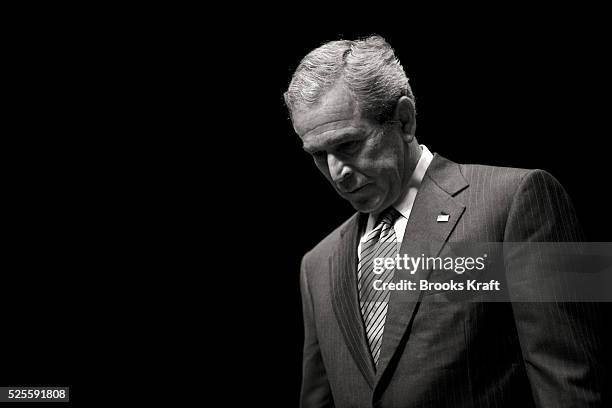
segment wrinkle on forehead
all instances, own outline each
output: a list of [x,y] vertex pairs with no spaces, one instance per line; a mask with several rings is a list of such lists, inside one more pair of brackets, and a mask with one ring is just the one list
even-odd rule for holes
[[356,120],[340,120],[324,123],[315,127],[303,134],[302,138],[315,136],[334,131],[347,132],[361,131],[365,130],[363,125],[360,121]]
[[324,149],[335,144],[340,143],[350,138],[351,139],[358,138],[365,133],[367,129],[352,122],[342,121],[345,122],[341,125],[337,122],[329,123],[316,128],[302,136],[303,146],[304,150],[309,151]]

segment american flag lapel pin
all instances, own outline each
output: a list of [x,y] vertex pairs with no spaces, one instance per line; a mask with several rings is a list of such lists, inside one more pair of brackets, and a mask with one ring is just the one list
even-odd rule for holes
[[437,222],[448,222],[450,216],[447,214],[441,214],[437,216]]

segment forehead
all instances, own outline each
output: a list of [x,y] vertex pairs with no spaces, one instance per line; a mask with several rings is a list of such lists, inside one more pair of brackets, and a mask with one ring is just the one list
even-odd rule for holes
[[302,140],[305,148],[326,144],[343,137],[364,133],[367,129],[367,121],[363,119],[359,113],[357,104],[349,91],[340,85],[334,87],[324,95],[318,103],[313,106],[296,111],[293,115],[293,124],[296,132]]

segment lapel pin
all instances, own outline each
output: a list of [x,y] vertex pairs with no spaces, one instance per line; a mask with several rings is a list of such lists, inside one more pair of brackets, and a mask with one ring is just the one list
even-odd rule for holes
[[448,222],[450,216],[447,214],[441,214],[437,216],[437,222]]

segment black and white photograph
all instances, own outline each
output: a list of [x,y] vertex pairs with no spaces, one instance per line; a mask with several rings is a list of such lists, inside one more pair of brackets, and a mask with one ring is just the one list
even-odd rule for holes
[[258,13],[235,4],[232,14],[148,7],[90,12],[57,7],[58,19],[43,10],[29,10],[9,32],[7,62],[11,70],[5,170],[8,229],[2,303],[6,323],[2,337],[0,402],[22,406],[139,405],[146,399],[163,406],[395,408],[480,407],[611,407],[612,255],[610,189],[611,35],[606,12],[574,8],[482,9],[467,5],[425,14],[414,8],[381,5],[359,20],[304,5],[282,17],[262,6]]

